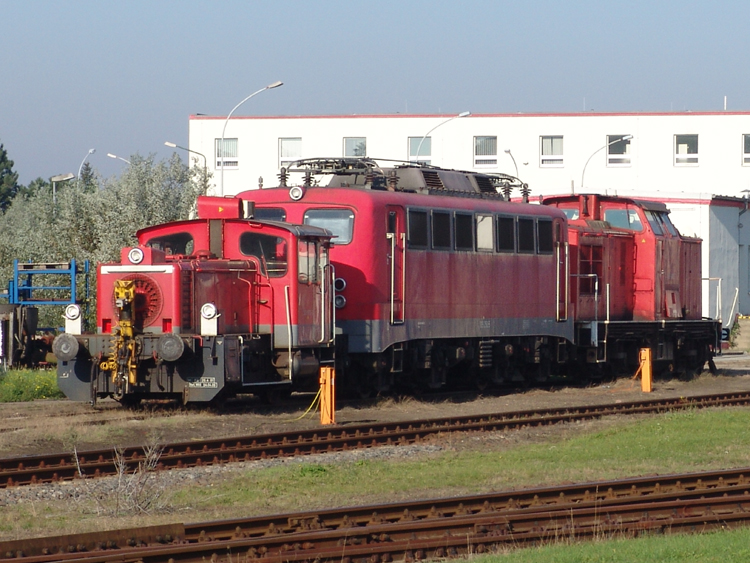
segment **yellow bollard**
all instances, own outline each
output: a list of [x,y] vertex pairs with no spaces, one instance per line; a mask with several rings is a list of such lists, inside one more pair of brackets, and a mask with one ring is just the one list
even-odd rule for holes
[[319,381],[321,386],[320,393],[320,421],[322,425],[326,425],[335,424],[335,370],[331,367],[320,367],[320,377]]
[[652,357],[650,348],[642,348],[639,355],[640,365],[639,370],[641,373],[641,382],[642,392],[648,393],[652,392]]

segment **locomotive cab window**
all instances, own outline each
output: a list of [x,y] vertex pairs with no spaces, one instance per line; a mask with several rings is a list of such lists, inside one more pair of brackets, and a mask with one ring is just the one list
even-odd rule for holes
[[540,219],[537,222],[537,251],[541,254],[552,254],[554,246],[553,241],[553,236],[552,221],[548,220]]
[[427,211],[408,210],[408,232],[409,246],[425,248],[428,246],[428,230]]
[[432,247],[435,249],[445,249],[447,250],[451,248],[451,214],[448,212],[433,211],[432,216]]
[[524,253],[531,253],[535,252],[534,221],[534,219],[528,218],[523,218],[519,217],[517,222],[518,230],[518,251]]
[[625,229],[638,232],[642,231],[643,226],[636,210],[634,209],[606,209],[604,212],[604,220],[609,223],[612,227]]
[[304,215],[304,223],[329,230],[334,236],[334,244],[339,245],[345,245],[351,243],[353,236],[353,231],[354,213],[348,209],[308,209]]
[[455,250],[474,251],[473,230],[473,215],[464,213],[455,213]]
[[507,217],[499,216],[497,219],[497,247],[499,252],[515,252],[516,247],[515,240],[515,219],[512,217]]
[[245,232],[240,237],[240,251],[243,255],[256,257],[259,261],[264,274],[266,274],[270,277],[283,277],[287,272],[288,263],[287,250],[287,242],[282,238],[270,235],[253,232]]
[[662,212],[658,213],[659,218],[663,224],[664,227],[669,234],[673,236],[680,236],[677,230],[671,221],[667,212]]
[[312,284],[319,282],[319,275],[318,252],[317,244],[314,241],[303,239],[298,240],[298,278],[300,283]]
[[660,221],[659,222],[658,214],[652,211],[646,210],[645,213],[649,224],[651,228],[655,235],[659,236],[664,235],[664,230]]
[[194,247],[193,239],[190,233],[184,232],[158,237],[155,237],[146,242],[146,246],[164,251],[168,255],[189,255],[193,253]]
[[493,236],[493,215],[476,214],[476,247],[477,251],[494,251]]
[[253,218],[257,220],[263,220],[285,222],[286,220],[286,213],[285,209],[281,208],[256,208],[255,209]]

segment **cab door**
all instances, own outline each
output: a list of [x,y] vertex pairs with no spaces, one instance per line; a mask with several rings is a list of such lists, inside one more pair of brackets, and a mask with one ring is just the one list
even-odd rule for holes
[[405,305],[406,247],[405,214],[402,207],[389,205],[386,209],[386,222],[387,261],[389,285],[389,321],[391,325],[397,325],[405,323]]
[[298,269],[297,291],[298,299],[297,322],[297,346],[308,346],[320,344],[326,336],[324,329],[325,315],[326,311],[323,305],[324,294],[323,274],[320,263],[319,244],[314,239],[300,238],[297,243]]

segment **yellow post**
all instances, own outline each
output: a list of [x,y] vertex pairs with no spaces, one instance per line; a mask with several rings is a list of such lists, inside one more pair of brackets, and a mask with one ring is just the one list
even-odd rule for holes
[[322,425],[326,425],[335,424],[335,370],[331,367],[321,367],[320,370],[320,420]]
[[652,357],[650,348],[641,348],[639,356],[640,362],[641,382],[642,392],[648,393],[652,392]]

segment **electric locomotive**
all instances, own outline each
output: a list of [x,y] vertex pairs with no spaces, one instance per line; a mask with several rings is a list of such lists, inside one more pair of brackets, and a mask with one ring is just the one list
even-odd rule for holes
[[[548,376],[562,349],[575,338],[573,318],[564,316],[567,306],[566,251],[568,234],[564,212],[553,208],[507,201],[511,188],[526,189],[516,178],[411,165],[384,168],[370,159],[316,159],[298,162],[295,169],[305,172],[305,183],[289,187],[283,169],[279,188],[248,191],[236,196],[253,203],[255,218],[302,223],[326,228],[335,234],[330,257],[336,269],[337,387],[345,386],[363,395],[389,390],[398,385],[421,388],[441,388],[456,378],[481,386],[513,381],[542,380]],[[327,181],[327,186],[315,185],[313,177]]]
[[[331,258],[336,270],[337,383],[365,395],[399,386],[439,388],[453,382],[486,385],[543,381],[551,375],[594,377],[634,372],[640,348],[651,347],[659,369],[699,370],[718,348],[719,324],[700,317],[700,240],[683,238],[668,221],[666,208],[661,204],[600,197],[544,199],[545,206],[528,203],[529,187],[513,176],[449,170],[407,162],[382,167],[383,160],[339,158],[301,160],[279,174],[279,187],[241,192],[237,197],[252,203],[254,217],[325,227],[335,235]],[[639,231],[626,222],[636,214],[645,227]],[[290,185],[290,173],[304,174],[301,184]],[[521,201],[510,201],[513,189],[521,190]]]
[[201,196],[198,201],[198,218],[149,227],[136,233],[140,245],[122,249],[119,263],[99,264],[97,278],[97,333],[83,333],[77,304],[66,308],[66,332],[56,338],[52,347],[58,359],[58,387],[72,400],[91,401],[110,396],[127,405],[146,399],[176,399],[185,403],[213,401],[241,393],[253,393],[269,399],[299,389],[317,387],[319,366],[334,361],[333,269],[328,257],[331,233],[316,226],[244,220],[241,200]]

